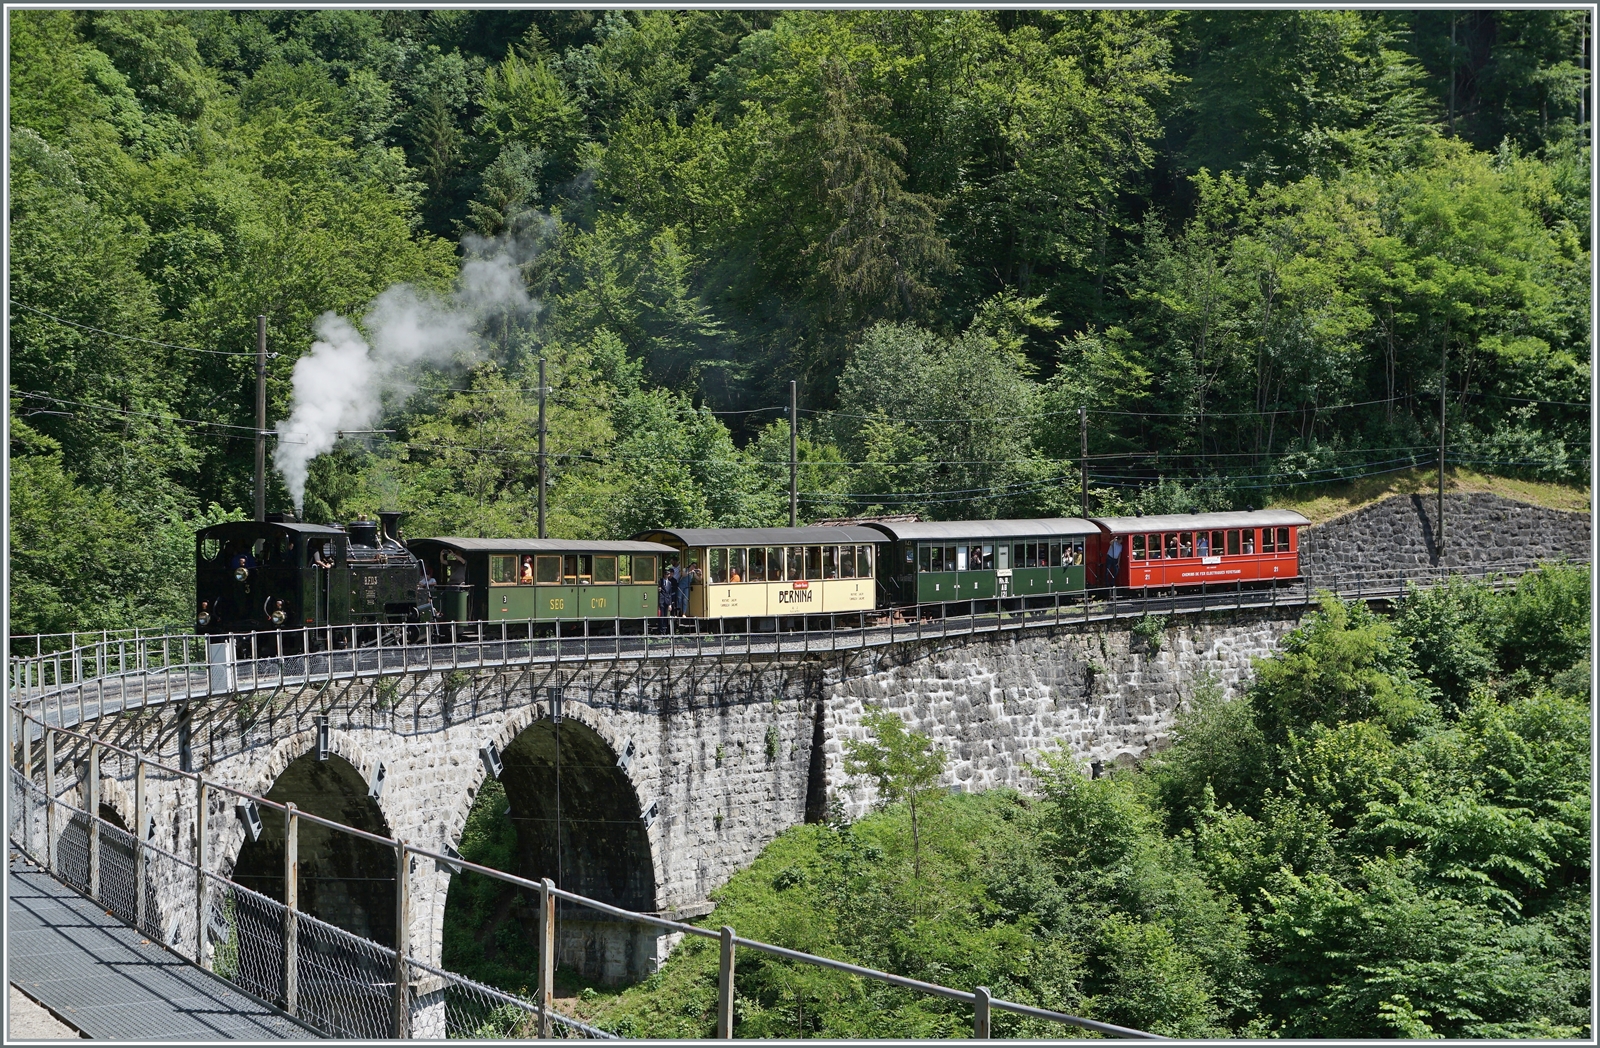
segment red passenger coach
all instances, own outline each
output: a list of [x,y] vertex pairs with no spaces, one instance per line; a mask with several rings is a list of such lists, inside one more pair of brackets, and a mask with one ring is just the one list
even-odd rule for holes
[[[1090,562],[1092,586],[1140,589],[1196,587],[1220,583],[1269,584],[1299,578],[1298,529],[1310,522],[1297,512],[1282,510],[1102,518],[1089,518],[1100,530]],[[1120,539],[1120,556],[1113,562],[1110,557],[1114,541]]]

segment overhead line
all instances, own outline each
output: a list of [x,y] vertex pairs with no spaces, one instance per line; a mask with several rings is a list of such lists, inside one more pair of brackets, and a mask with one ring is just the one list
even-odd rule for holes
[[[257,355],[252,352],[237,352],[213,350],[171,343],[115,332],[65,319],[32,306],[10,299],[10,305],[36,313],[61,324],[111,337],[190,352],[227,357],[241,357],[252,358]],[[268,356],[277,357],[276,352]]]

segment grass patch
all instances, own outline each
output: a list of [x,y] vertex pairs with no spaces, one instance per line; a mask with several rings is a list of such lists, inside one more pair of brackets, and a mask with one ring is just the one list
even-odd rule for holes
[[[1416,468],[1383,476],[1359,479],[1342,484],[1292,490],[1273,496],[1272,508],[1299,511],[1314,524],[1321,524],[1396,495],[1437,493],[1438,469]],[[1463,469],[1446,469],[1446,493],[1486,492],[1547,509],[1587,512],[1591,509],[1589,487],[1490,476]]]

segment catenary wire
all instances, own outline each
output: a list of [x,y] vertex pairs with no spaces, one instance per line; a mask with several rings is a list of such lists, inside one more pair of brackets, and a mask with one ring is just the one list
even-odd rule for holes
[[[254,358],[257,353],[213,350],[171,343],[115,332],[65,319],[32,306],[10,299],[10,305],[35,313],[61,324],[115,338],[190,352],[218,356],[242,358]],[[277,353],[269,353],[268,357],[276,357]]]

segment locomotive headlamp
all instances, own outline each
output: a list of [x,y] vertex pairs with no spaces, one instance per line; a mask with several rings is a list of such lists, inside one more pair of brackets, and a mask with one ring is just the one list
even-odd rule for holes
[[247,581],[249,574],[249,569],[244,566],[240,566],[235,569],[234,576],[237,581],[242,582]]
[[209,602],[202,602],[199,612],[196,619],[198,626],[204,627],[210,624],[212,616],[209,610]]
[[276,605],[269,616],[270,621],[275,625],[282,626],[286,619],[286,613],[283,607],[283,601],[276,601]]

